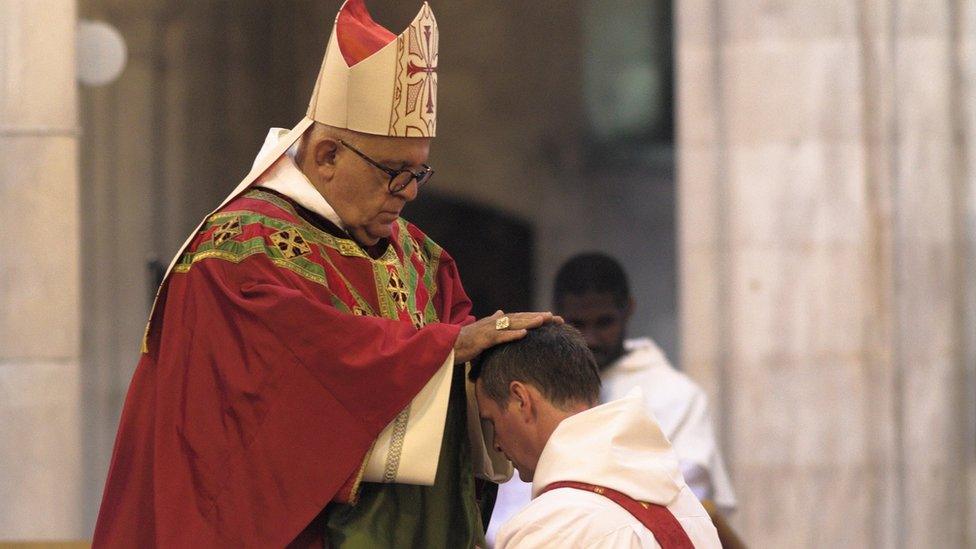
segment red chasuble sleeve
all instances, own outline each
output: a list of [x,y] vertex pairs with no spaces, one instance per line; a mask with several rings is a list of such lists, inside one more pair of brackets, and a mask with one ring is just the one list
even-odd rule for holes
[[442,251],[426,292],[439,320],[419,328],[409,321],[353,315],[339,309],[340,300],[325,284],[312,284],[269,254],[255,253],[237,262],[213,256],[169,277],[148,337],[148,350],[138,364],[126,400],[94,538],[95,547],[285,546],[331,501],[344,497],[339,491],[355,484],[368,449],[380,432],[410,401],[448,357],[462,325],[471,321],[470,306],[450,257]]

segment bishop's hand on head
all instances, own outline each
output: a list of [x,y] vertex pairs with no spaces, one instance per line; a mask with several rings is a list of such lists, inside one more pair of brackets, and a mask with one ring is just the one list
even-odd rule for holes
[[527,330],[539,327],[547,323],[563,324],[563,319],[549,312],[524,312],[507,314],[500,310],[490,316],[483,318],[462,328],[454,346],[455,362],[459,364],[472,360],[485,350],[496,345],[520,339],[525,336]]

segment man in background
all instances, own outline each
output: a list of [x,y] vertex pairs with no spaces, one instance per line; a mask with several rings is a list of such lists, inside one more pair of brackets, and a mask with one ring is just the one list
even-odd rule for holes
[[678,455],[684,477],[699,499],[712,502],[725,512],[734,509],[736,501],[715,436],[706,394],[694,381],[674,368],[660,349],[649,337],[626,339],[627,324],[636,308],[625,272],[616,260],[602,253],[587,253],[572,257],[558,270],[554,286],[554,308],[572,325],[582,333],[599,366],[602,381],[601,402],[608,402],[624,396],[634,387],[642,388],[646,408],[654,414]]

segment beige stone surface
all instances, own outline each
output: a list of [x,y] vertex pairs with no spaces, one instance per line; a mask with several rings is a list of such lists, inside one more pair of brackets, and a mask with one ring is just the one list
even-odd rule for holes
[[843,0],[738,0],[719,3],[724,37],[730,42],[774,41],[785,40],[808,44],[840,37],[853,37],[857,31],[857,3]]
[[82,237],[79,224],[77,121],[74,47],[76,14],[72,0],[8,0],[0,3],[0,236],[0,373],[0,540],[80,539],[87,531],[80,510],[84,472],[82,453],[80,370],[81,291],[79,266]]
[[716,96],[718,89],[715,84],[718,75],[717,52],[709,48],[690,45],[675,52],[675,70],[677,79],[696,82],[695,86],[688,86],[676,100],[675,116],[677,129],[676,134],[687,147],[707,146],[719,139],[719,132],[724,131],[722,125],[725,121],[720,119],[721,105]]
[[680,329],[682,334],[683,346],[682,362],[684,369],[690,372],[697,381],[714,374],[697,368],[702,365],[712,363],[724,357],[731,356],[730,350],[719,347],[723,337],[727,334],[720,322],[716,322],[716,316],[723,309],[728,290],[722,275],[729,268],[727,255],[712,246],[689,246],[682,247],[680,266],[681,289],[679,307],[682,312]]
[[76,359],[79,351],[80,278],[78,262],[80,244],[77,189],[71,183],[77,179],[77,153],[75,139],[68,137],[29,137],[0,135],[0,233],[4,234],[0,242],[0,305],[0,360],[21,359]]
[[761,143],[738,146],[728,154],[726,180],[729,190],[726,205],[731,221],[729,238],[737,244],[747,245],[775,243],[780,246],[800,247],[814,245],[855,244],[862,241],[866,231],[863,145],[853,140],[818,140],[813,138],[797,141],[771,140]]
[[909,38],[917,36],[934,36],[947,37],[952,23],[951,18],[959,6],[965,7],[969,2],[933,2],[929,0],[908,0],[897,3],[898,16],[895,22],[898,36]]
[[723,182],[719,180],[718,155],[720,151],[718,146],[701,147],[692,145],[677,151],[677,174],[686,183],[677,189],[676,211],[679,216],[687,220],[679,226],[679,240],[684,247],[714,244],[716,239],[722,237],[716,226],[721,222],[717,214],[718,203],[723,197]]
[[714,395],[730,465],[742,505],[736,520],[750,544],[760,547],[961,547],[973,544],[974,398],[976,383],[973,246],[976,229],[970,204],[975,177],[971,160],[976,99],[970,33],[953,30],[953,16],[969,14],[960,28],[974,28],[971,4],[916,2],[688,2],[678,3],[678,23],[711,18],[702,32],[678,33],[680,119],[679,197],[683,363]]
[[745,532],[744,537],[750,547],[849,547],[853,548],[880,547],[873,534],[875,509],[871,491],[866,489],[878,469],[872,466],[855,467],[849,466],[840,468],[832,466],[806,468],[785,465],[775,468],[742,467],[736,470],[737,485],[761,487],[762,498],[743,506],[733,521]]
[[726,140],[731,143],[758,143],[774,141],[799,141],[815,137],[846,140],[860,136],[859,95],[859,44],[855,38],[836,38],[828,40],[802,42],[771,39],[730,44],[721,50],[722,75],[724,79],[721,85],[723,115],[727,121]]
[[[673,15],[675,39],[691,48],[703,47],[710,48],[717,30],[719,11],[716,3],[696,2],[684,4],[680,9],[673,9]],[[676,54],[680,53],[676,47]]]
[[866,273],[863,250],[854,246],[823,246],[757,247],[745,245],[735,247],[728,281],[731,294],[726,313],[732,315],[734,336],[728,348],[736,359],[743,360],[743,366],[777,360],[792,364],[800,360],[827,361],[836,360],[849,361],[857,357],[863,348],[864,301],[860,294]]
[[868,444],[878,418],[872,414],[868,398],[851,398],[855,395],[869,394],[874,380],[867,374],[861,357],[824,357],[802,358],[771,357],[761,361],[747,360],[729,363],[734,370],[730,382],[742,394],[734,399],[730,409],[732,425],[752,424],[752,428],[740,431],[730,439],[730,452],[749,467],[767,467],[771,472],[786,466],[805,468],[843,467],[870,463],[871,459]]
[[76,127],[74,44],[65,49],[62,38],[73,40],[76,17],[74,0],[4,0],[0,5],[0,135],[15,127],[19,132],[58,131],[74,131]]
[[0,462],[3,466],[0,470],[0,540],[79,539],[86,528],[80,519],[81,485],[84,475],[81,453],[79,366],[76,361],[2,361],[0,365],[0,442]]

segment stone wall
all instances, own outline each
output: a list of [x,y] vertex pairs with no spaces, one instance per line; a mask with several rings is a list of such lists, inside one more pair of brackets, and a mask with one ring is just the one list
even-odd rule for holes
[[679,202],[682,357],[688,372],[705,381],[717,403],[716,411],[741,503],[736,522],[756,547],[962,547],[974,544],[973,528],[974,310],[974,168],[972,161],[974,94],[973,9],[972,2],[738,2],[686,0],[678,3]]
[[78,155],[78,129],[74,69],[75,6],[73,0],[7,0],[0,3],[0,455],[0,539],[75,537],[84,527],[79,509],[82,495],[80,404],[80,246],[77,167]]

